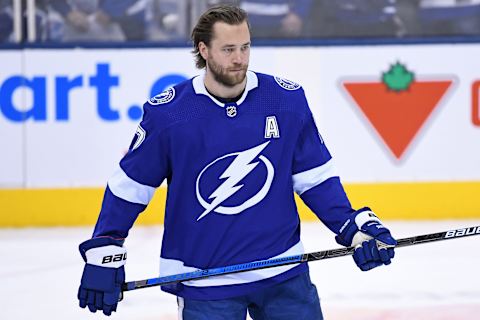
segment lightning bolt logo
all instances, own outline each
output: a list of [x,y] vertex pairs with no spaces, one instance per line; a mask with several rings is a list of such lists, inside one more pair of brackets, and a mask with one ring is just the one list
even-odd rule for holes
[[[271,142],[269,141],[247,150],[222,156],[211,163],[204,168],[197,178],[196,189],[197,198],[205,210],[198,218],[197,222],[212,211],[223,214],[237,214],[250,207],[260,202],[265,197],[269,190],[274,177],[274,168],[270,161],[262,155],[258,156],[267,146]],[[243,203],[234,207],[226,207],[220,206],[223,202],[242,189],[244,185],[238,183],[253,171],[261,161],[267,169],[267,175],[265,183],[259,192]],[[211,202],[210,203],[203,199],[200,193],[199,188],[200,178],[207,169],[217,162],[233,156],[236,158],[233,161],[222,174],[219,179],[227,179],[212,192],[208,198]],[[260,161],[252,162],[257,156]]]

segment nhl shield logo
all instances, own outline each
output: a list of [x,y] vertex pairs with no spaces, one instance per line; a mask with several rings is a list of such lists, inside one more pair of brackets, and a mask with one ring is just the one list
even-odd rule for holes
[[235,117],[237,115],[237,111],[236,106],[228,106],[226,109],[226,113],[228,117]]

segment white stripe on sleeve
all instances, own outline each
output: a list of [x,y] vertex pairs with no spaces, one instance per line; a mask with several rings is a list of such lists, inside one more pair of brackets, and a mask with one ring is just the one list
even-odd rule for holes
[[295,192],[300,195],[305,192],[311,189],[325,181],[330,178],[338,176],[334,166],[331,158],[329,161],[322,165],[318,167],[292,175],[293,181],[293,187]]
[[119,165],[118,165],[112,176],[108,181],[108,185],[112,193],[116,196],[122,199],[132,203],[147,205],[150,201],[156,189],[153,187],[141,184],[128,177],[126,173],[122,169]]

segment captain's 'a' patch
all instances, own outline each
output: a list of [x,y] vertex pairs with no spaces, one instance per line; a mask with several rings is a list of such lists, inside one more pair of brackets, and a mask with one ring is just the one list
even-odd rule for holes
[[266,139],[273,138],[280,138],[280,135],[279,128],[277,120],[275,116],[268,116],[267,118],[266,116],[265,131],[265,137]]
[[170,87],[159,94],[149,99],[149,103],[152,105],[158,105],[165,104],[173,100],[175,96],[175,89],[172,87]]
[[278,85],[287,90],[291,91],[299,89],[301,86],[301,85],[292,81],[282,78],[278,77],[274,77],[274,78]]

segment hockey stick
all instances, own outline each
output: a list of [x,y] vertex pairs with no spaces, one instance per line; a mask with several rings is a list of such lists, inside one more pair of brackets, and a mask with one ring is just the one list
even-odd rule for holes
[[[315,252],[292,256],[246,263],[217,268],[207,269],[186,273],[135,281],[127,282],[122,285],[122,291],[128,291],[155,286],[161,286],[186,281],[202,279],[209,277],[236,273],[255,270],[300,263],[321,260],[350,255],[354,253],[355,247],[341,248]],[[480,226],[461,228],[447,231],[404,238],[397,240],[397,248],[438,241],[459,238],[476,235],[480,235]]]

